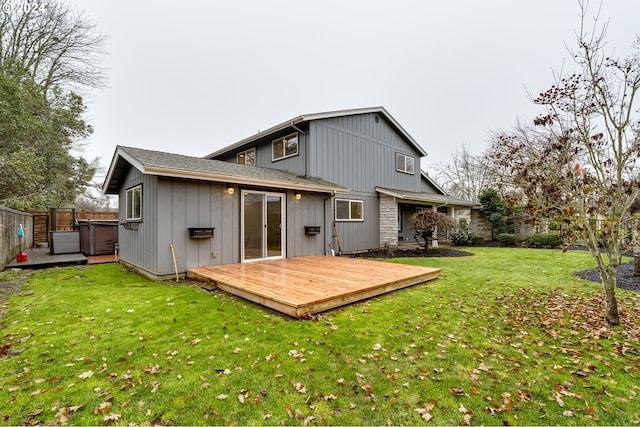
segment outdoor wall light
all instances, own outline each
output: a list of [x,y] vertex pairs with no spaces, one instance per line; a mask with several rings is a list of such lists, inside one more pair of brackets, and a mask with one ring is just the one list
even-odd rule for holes
[[234,194],[234,188],[231,186],[227,186],[226,192],[230,195]]
[[296,193],[295,195],[295,199],[298,200],[300,200],[302,196],[301,193]]

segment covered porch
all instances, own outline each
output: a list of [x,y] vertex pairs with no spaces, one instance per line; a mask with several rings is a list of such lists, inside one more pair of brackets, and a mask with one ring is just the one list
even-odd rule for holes
[[[456,224],[463,226],[462,222],[466,220],[467,226],[471,226],[471,209],[478,207],[477,203],[455,198],[441,194],[425,192],[413,192],[376,187],[379,197],[380,229],[380,247],[396,247],[400,245],[417,243],[414,238],[415,231],[409,218],[418,211],[426,209],[433,210],[450,216]],[[444,230],[438,234],[438,239],[433,242],[446,242],[450,239]]]
[[293,317],[300,318],[417,284],[438,278],[441,269],[406,265],[370,260],[319,255],[195,268],[187,270],[187,277],[210,284],[224,291],[273,309]]

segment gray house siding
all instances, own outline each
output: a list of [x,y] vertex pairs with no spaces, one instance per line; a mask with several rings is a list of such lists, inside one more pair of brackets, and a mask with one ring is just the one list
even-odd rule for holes
[[[227,264],[241,262],[241,236],[240,223],[241,217],[240,198],[241,190],[249,188],[235,186],[234,194],[229,195],[225,184],[157,177],[140,173],[137,169],[131,168],[120,194],[120,202],[123,208],[126,206],[126,189],[142,183],[142,221],[131,227],[120,226],[121,260],[153,276],[170,277],[175,274],[171,244],[174,249],[178,273],[183,274],[188,269],[202,266]],[[273,189],[269,191],[285,194],[286,230],[285,254],[289,257],[324,254],[330,238],[326,233],[327,227],[325,209],[326,194],[302,193],[299,201],[295,197],[296,192]],[[210,239],[190,239],[188,227],[214,227],[214,237]],[[306,235],[304,226],[321,226],[321,233],[316,235]],[[126,223],[126,209],[120,210],[120,224]],[[256,191],[266,191],[262,188]]]
[[[298,133],[299,143],[299,155],[278,161],[272,162],[271,142],[295,131],[292,127],[254,141],[251,145],[256,148],[256,165],[292,171],[308,176],[324,179],[350,189],[351,193],[336,198],[364,201],[364,221],[336,222],[334,198],[326,207],[325,237],[327,253],[333,248],[337,253],[338,246],[333,225],[335,221],[342,252],[362,251],[380,246],[379,198],[375,187],[397,188],[417,192],[423,188],[420,167],[421,154],[385,119],[384,115],[376,113],[365,113],[313,120],[301,126],[302,133]],[[396,153],[414,157],[414,174],[409,174],[396,171]],[[247,150],[246,146],[218,158],[235,163],[237,152]],[[297,236],[295,246],[310,244],[309,239]],[[318,215],[323,211],[318,208]]]
[[[160,178],[158,190],[158,200],[160,211],[158,226],[158,275],[169,275],[175,273],[170,245],[174,247],[178,272],[183,273],[186,269],[202,266],[239,262],[239,236],[232,237],[233,231],[238,229],[239,220],[234,214],[232,199],[236,196],[226,194],[224,185],[213,183]],[[214,227],[214,237],[210,239],[190,239],[188,227]],[[225,215],[226,211],[230,211],[231,215]]]
[[[309,166],[308,175],[329,180],[352,190],[375,193],[375,187],[401,188],[411,191],[420,191],[420,156],[383,118],[372,113],[314,121],[309,124]],[[396,152],[415,158],[415,174],[409,174],[396,171],[395,162]]]
[[[256,149],[256,166],[290,171],[295,172],[301,175],[305,175],[306,169],[306,157],[307,137],[306,133],[301,133],[292,128],[285,131],[277,133],[272,136],[266,137],[258,141],[250,147],[244,147],[240,150],[237,150],[217,159],[233,163],[237,163],[237,154],[252,148]],[[298,134],[298,155],[293,156],[274,161],[272,157],[272,141],[297,132]]]
[[[344,252],[357,252],[379,247],[379,204],[377,192],[373,194],[360,192],[353,192],[347,195],[341,195],[337,196],[331,200],[331,228],[334,221],[338,234],[337,239],[334,232],[333,241],[333,249],[337,252],[340,248]],[[364,221],[335,221],[335,199],[363,200]],[[339,239],[340,243],[340,247],[338,247],[337,240]]]
[[421,186],[420,191],[422,192],[438,194],[442,194],[440,190],[439,190],[429,182],[425,179],[421,179]]
[[[158,226],[157,177],[143,174],[135,168],[130,168],[129,172],[119,193],[119,225],[119,258],[128,263],[143,270],[152,272],[157,270],[157,248],[158,236],[157,232]],[[142,221],[128,224],[126,218],[126,190],[142,183]],[[126,228],[123,224],[127,224]]]
[[[324,207],[326,195],[322,195],[307,193],[302,194],[302,198],[296,201],[294,192],[287,192],[287,199],[286,213],[287,219],[287,240],[286,245],[287,257],[305,256],[321,254],[325,254],[326,234],[327,225],[325,221],[325,212]],[[320,234],[315,234],[309,235],[305,234],[305,226],[321,226]]]
[[[420,191],[420,154],[403,139],[381,116],[371,113],[320,120],[310,123],[308,151],[310,158],[309,175],[326,179],[351,189],[351,194],[336,197],[364,202],[364,222],[349,222],[335,221],[342,252],[362,251],[379,247],[380,239],[379,199],[375,187],[384,186]],[[412,156],[415,160],[415,174],[408,174],[397,171],[395,163],[396,153]],[[335,206],[332,202],[330,219],[335,220]],[[333,238],[334,248],[337,252],[337,239]]]

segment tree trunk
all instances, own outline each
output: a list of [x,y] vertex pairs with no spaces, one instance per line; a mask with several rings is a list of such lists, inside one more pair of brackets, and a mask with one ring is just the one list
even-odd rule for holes
[[607,277],[602,279],[602,284],[604,289],[606,305],[605,309],[606,311],[606,319],[610,326],[615,326],[620,324],[620,320],[615,292],[617,284],[616,274],[617,270],[615,266],[607,266]]
[[636,245],[633,250],[634,260],[634,268],[633,275],[636,276],[640,276],[640,246]]

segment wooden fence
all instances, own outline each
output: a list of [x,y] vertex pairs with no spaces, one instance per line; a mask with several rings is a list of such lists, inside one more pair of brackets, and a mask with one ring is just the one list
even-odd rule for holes
[[[28,213],[16,211],[0,205],[0,270],[1,272],[10,261],[22,250],[29,248],[33,245],[33,216]],[[21,239],[18,235],[18,224],[23,224],[24,235]]]
[[[54,230],[52,225],[53,223],[52,210],[29,210],[28,212],[33,215],[33,244],[43,243],[48,242],[50,231],[68,231],[73,230],[73,220],[74,210],[70,209],[56,209],[55,224],[56,226]],[[118,220],[118,211],[93,211],[75,210],[75,215],[76,219],[100,220]]]

